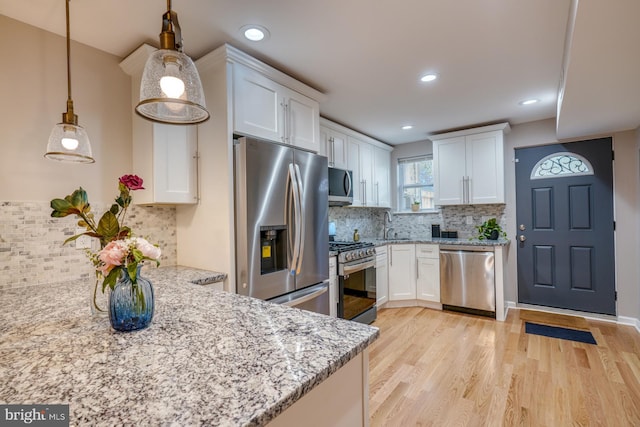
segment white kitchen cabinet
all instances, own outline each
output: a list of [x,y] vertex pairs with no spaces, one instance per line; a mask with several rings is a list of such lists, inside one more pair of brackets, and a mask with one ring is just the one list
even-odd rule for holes
[[[198,204],[198,133],[196,125],[185,126],[155,123],[144,119],[137,115],[132,107],[133,149],[133,173],[143,178],[145,189],[136,192],[133,203],[141,205],[162,204]],[[121,68],[132,78],[132,106],[137,105],[142,72],[147,58],[156,49],[144,44],[121,63]]]
[[329,257],[329,289],[330,311],[329,315],[332,317],[337,317],[337,312],[339,296],[339,292],[337,272],[337,260],[335,256],[331,256],[333,257]]
[[374,150],[374,171],[372,179],[374,187],[373,188],[375,199],[374,199],[376,206],[380,207],[391,208],[390,176],[390,168],[391,160],[389,151],[375,147]]
[[388,272],[388,259],[387,246],[378,246],[376,249],[376,296],[378,309],[388,302],[389,293]]
[[360,140],[354,137],[349,136],[347,140],[347,168],[353,172],[354,192],[352,206],[390,207],[390,153],[388,150],[381,148]]
[[320,153],[327,156],[331,165],[332,160],[335,167],[349,169],[353,174],[353,206],[383,207],[387,208],[391,207],[390,185],[391,167],[390,154],[392,147],[321,117],[320,121],[322,142]]
[[417,244],[416,249],[417,275],[416,284],[417,299],[430,302],[440,303],[440,279],[439,256],[439,246],[432,244]]
[[504,178],[504,134],[510,130],[508,122],[495,125],[438,135],[433,138],[435,205],[486,204],[505,203]]
[[[179,126],[154,123],[151,147],[138,141],[138,147],[134,150],[133,171],[141,170],[151,165],[152,171],[144,182],[145,189],[138,192],[135,199],[138,204],[152,203],[185,204],[197,203],[197,126]],[[152,149],[151,153],[146,152],[148,148]]]
[[318,153],[327,157],[329,166],[342,169],[347,169],[347,165],[346,144],[347,136],[344,134],[329,128],[320,125],[320,145]]
[[388,272],[389,280],[389,301],[408,300],[416,300],[416,265],[415,244],[394,244],[388,246],[388,251],[389,268]]
[[261,73],[248,67],[236,63],[233,68],[234,131],[244,134],[288,144],[317,153],[320,147],[319,134],[319,106],[318,102],[280,84]]

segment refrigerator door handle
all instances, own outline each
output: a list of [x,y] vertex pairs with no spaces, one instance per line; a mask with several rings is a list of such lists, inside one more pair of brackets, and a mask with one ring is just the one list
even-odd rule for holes
[[299,230],[298,259],[296,269],[296,273],[300,273],[302,266],[303,257],[305,242],[305,230],[306,226],[305,222],[306,214],[306,210],[303,203],[304,189],[299,167],[296,163],[294,166],[298,188],[298,208],[299,215],[298,220],[296,223],[296,230]]
[[298,238],[296,234],[297,232],[297,194],[298,188],[296,184],[296,179],[293,164],[289,164],[286,194],[286,216],[287,220],[288,258],[289,263],[288,266],[290,274],[295,275],[297,260],[297,250]]
[[293,204],[293,221],[289,223],[289,235],[291,235],[291,228],[294,228],[293,246],[292,257],[292,262],[290,266],[290,271],[291,275],[295,275],[299,272],[298,267],[299,261],[301,233],[300,224],[301,226],[300,197],[299,193],[300,189],[294,165],[293,163],[289,165],[289,176],[291,181],[291,185]]

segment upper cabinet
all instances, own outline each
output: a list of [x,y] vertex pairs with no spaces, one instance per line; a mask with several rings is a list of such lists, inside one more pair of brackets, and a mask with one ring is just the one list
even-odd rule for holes
[[504,178],[504,134],[511,130],[508,123],[493,125],[433,136],[434,177],[436,205],[489,204],[498,204],[505,203]]
[[318,153],[327,157],[329,166],[342,169],[347,169],[346,143],[347,135],[322,125],[323,118],[321,119],[320,132],[320,147]]
[[288,144],[314,152],[318,152],[320,148],[319,125],[319,103],[314,100],[291,89],[273,80],[266,75],[247,66],[240,64],[234,64],[233,71],[233,91],[234,131],[245,135],[258,137],[277,142]]
[[390,187],[390,155],[392,147],[326,119],[321,118],[321,145],[321,149],[319,153],[328,157],[330,166],[351,170],[353,174],[353,202],[351,206],[361,206],[391,208]]
[[161,204],[194,204],[198,202],[197,183],[198,141],[197,125],[170,125],[151,122],[142,118],[136,114],[134,109],[138,102],[141,77],[147,57],[156,50],[151,46],[143,45],[121,62],[120,66],[132,79],[133,168],[131,172],[143,178],[145,189],[137,192],[133,202],[140,205]]

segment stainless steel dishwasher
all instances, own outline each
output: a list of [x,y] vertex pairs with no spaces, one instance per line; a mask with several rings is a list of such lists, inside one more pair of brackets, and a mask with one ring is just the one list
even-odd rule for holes
[[440,245],[440,274],[441,300],[444,309],[473,312],[479,314],[495,316],[495,274],[494,263],[495,257],[493,247],[489,246],[474,246]]

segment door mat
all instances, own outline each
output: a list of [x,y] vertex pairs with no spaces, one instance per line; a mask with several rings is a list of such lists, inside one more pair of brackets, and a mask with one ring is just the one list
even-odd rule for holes
[[525,322],[525,331],[526,333],[573,341],[597,345],[597,343],[591,332],[587,331],[577,330],[559,327],[537,324],[535,323]]
[[584,330],[588,331],[589,329],[588,323],[584,317],[575,316],[552,313],[540,311],[528,310],[520,309],[520,320],[527,321],[534,323],[552,326],[557,326],[572,329]]

